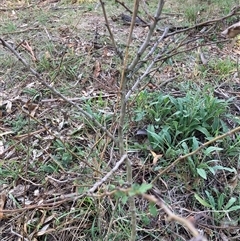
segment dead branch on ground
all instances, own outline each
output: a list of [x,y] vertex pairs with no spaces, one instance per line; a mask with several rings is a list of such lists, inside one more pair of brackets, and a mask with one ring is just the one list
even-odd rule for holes
[[207,241],[207,239],[201,235],[199,234],[198,230],[194,227],[193,223],[188,220],[185,218],[180,217],[173,213],[163,201],[156,198],[155,196],[147,194],[142,194],[143,198],[147,199],[149,202],[153,202],[154,203],[164,210],[164,211],[168,216],[168,220],[171,221],[175,221],[179,223],[188,229],[194,237],[194,240],[203,241]]

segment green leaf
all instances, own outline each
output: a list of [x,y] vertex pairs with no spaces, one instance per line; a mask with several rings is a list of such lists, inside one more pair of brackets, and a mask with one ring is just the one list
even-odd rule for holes
[[126,194],[122,191],[118,190],[113,194],[118,198],[126,196]]
[[235,197],[231,197],[227,204],[225,205],[224,209],[227,210],[236,202],[237,198]]
[[193,142],[192,147],[192,149],[193,151],[197,149],[198,147],[199,149],[199,143],[197,139],[195,138],[197,137],[193,137],[192,142]]
[[155,203],[150,203],[149,207],[149,211],[152,216],[156,217],[158,213],[158,209],[156,207]]
[[155,133],[155,129],[153,125],[148,125],[147,130],[149,133],[153,133],[151,132]]
[[220,165],[215,165],[217,166],[213,166],[214,170],[223,170],[228,171],[234,173],[236,173],[237,172],[235,168],[232,168],[224,167]]
[[148,134],[153,140],[155,142],[159,143],[162,141],[162,137],[161,139],[160,135],[159,135],[154,132],[150,132],[152,131],[147,130]]
[[210,137],[211,136],[207,129],[203,127],[199,126],[195,128],[197,130],[203,134],[207,137]]
[[142,183],[138,190],[139,193],[141,194],[145,193],[152,188],[152,184]]
[[204,206],[205,207],[213,208],[212,207],[212,205],[211,205],[206,201],[199,196],[199,195],[195,193],[194,196],[198,202]]
[[218,201],[218,208],[219,210],[223,208],[224,198],[225,200],[225,194],[223,193],[219,196]]
[[128,197],[127,195],[126,195],[122,197],[121,200],[122,204],[125,205],[127,203]]
[[214,197],[207,191],[204,192],[208,195],[207,196],[209,201],[212,208],[216,209],[216,205]]
[[207,179],[207,175],[205,170],[201,168],[197,168],[197,172],[200,176],[206,180]]
[[186,142],[182,142],[181,144],[184,150],[184,153],[188,153],[189,152],[188,145],[187,146]]
[[63,152],[62,158],[63,164],[69,164],[69,163],[72,159],[72,155],[69,153],[65,152],[64,154]]
[[141,214],[141,221],[142,221],[144,225],[149,225],[150,223],[150,218],[147,216],[143,214],[142,216]]
[[207,166],[209,167],[207,167],[212,174],[215,175],[216,172],[213,167]]
[[164,140],[165,139],[168,144],[171,144],[172,141],[171,136],[169,132],[169,128],[167,128],[169,127],[165,128],[161,131],[163,131]]
[[135,121],[137,121],[137,122],[142,120],[144,118],[145,114],[145,112],[141,111],[140,113],[140,111],[136,114]]
[[240,209],[240,205],[235,205],[237,206],[234,206],[228,209],[229,213],[231,211],[235,211]]
[[111,183],[108,187],[109,191],[112,191],[116,189],[116,186],[112,184]]
[[207,156],[211,153],[215,151],[220,151],[224,149],[222,148],[217,147],[211,146],[207,148],[204,152],[205,155]]

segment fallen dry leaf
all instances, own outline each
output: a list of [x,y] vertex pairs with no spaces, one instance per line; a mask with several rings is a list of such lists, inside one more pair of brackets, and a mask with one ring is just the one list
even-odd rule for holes
[[153,157],[153,165],[156,165],[158,160],[164,155],[160,154],[157,154],[151,150],[150,151]]
[[98,78],[100,74],[101,70],[101,65],[99,61],[96,61],[94,67],[94,73],[93,71],[94,78]]

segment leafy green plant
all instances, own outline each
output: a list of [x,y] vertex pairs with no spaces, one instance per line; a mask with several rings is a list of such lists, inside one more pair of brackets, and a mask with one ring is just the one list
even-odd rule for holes
[[12,131],[13,129],[14,133],[19,134],[21,134],[21,132],[25,126],[27,126],[28,121],[27,120],[23,115],[19,115],[14,121],[13,119],[11,123],[12,127]]
[[153,149],[164,151],[171,147],[178,147],[185,142],[189,146],[195,148],[201,143],[215,136],[222,131],[224,122],[223,124],[221,117],[227,112],[227,102],[218,99],[210,95],[202,95],[199,93],[194,93],[190,92],[184,97],[180,97],[176,98],[169,95],[155,94],[146,96],[146,93],[140,94],[136,102],[138,106],[136,112],[136,116],[135,120],[138,122],[148,123],[148,137]]
[[[106,111],[104,107],[105,107],[106,103],[105,100],[104,102],[101,96],[95,100],[90,100],[86,101],[85,108],[85,110],[95,118],[98,122],[103,124],[106,125],[110,123],[112,119],[113,113],[109,111]],[[94,123],[91,121],[85,119],[84,121],[86,122],[86,126],[91,126],[92,129],[94,127]]]
[[[201,144],[212,139],[217,136],[229,130],[224,120],[229,117],[228,110],[228,102],[215,98],[213,95],[199,92],[188,92],[185,97],[175,97],[168,95],[158,94],[147,94],[147,92],[141,92],[136,99],[136,106],[137,104],[135,119],[136,123],[144,123],[147,127],[148,139],[152,149],[156,151],[164,154],[163,158],[168,162],[181,155],[185,155],[199,148]],[[221,152],[224,152],[234,144],[233,150],[240,146],[238,141],[227,137],[224,141],[220,141],[216,145],[207,147],[194,155],[187,157],[187,163],[191,171],[191,175],[195,177],[200,177],[205,181],[209,175],[215,174],[217,170],[222,170],[235,172],[234,168],[225,167],[221,162],[216,160],[216,156]]]
[[230,74],[236,67],[236,63],[232,60],[229,58],[227,59],[222,60],[220,59],[215,59],[214,61],[210,61],[209,65],[212,70],[213,70],[215,74],[223,77]]
[[58,162],[60,162],[58,163],[64,167],[68,167],[71,163],[73,159],[73,157],[71,153],[67,150],[69,148],[67,144],[63,144],[60,140],[56,140],[53,147],[55,152],[56,152],[53,158],[56,160],[56,164]]
[[240,210],[240,206],[237,202],[237,198],[235,197],[230,197],[230,198],[224,193],[220,193],[218,190],[214,189],[213,189],[211,194],[207,189],[205,192],[205,197],[201,197],[197,194],[195,193],[194,197],[199,203],[205,207],[212,209],[214,212],[214,219],[219,222],[220,220],[221,222],[222,218],[229,214],[231,212],[237,211]]
[[12,167],[8,169],[9,168],[2,167],[0,164],[0,176],[2,177],[2,180],[0,180],[0,184],[2,184],[6,182],[3,179],[6,178],[11,178],[15,180],[17,179],[20,171],[18,170],[16,170],[13,168]]
[[213,152],[217,152],[222,150],[222,148],[211,146],[204,150],[203,153],[203,157],[201,163],[196,167],[197,172],[202,178],[207,179],[207,171],[211,172],[213,175],[216,174],[216,171],[221,170],[223,170],[231,172],[236,173],[236,171],[234,168],[230,168],[215,164],[218,163],[218,160],[211,160],[207,161],[208,158],[211,158]]

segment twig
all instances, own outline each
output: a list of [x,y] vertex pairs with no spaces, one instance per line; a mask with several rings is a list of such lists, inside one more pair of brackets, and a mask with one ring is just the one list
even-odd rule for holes
[[118,129],[119,135],[119,145],[120,155],[123,155],[124,151],[123,129],[125,119],[126,111],[126,97],[125,99],[126,85],[127,79],[126,75],[127,65],[129,50],[130,45],[132,40],[132,36],[133,30],[135,23],[137,13],[139,4],[139,0],[135,0],[134,7],[134,11],[131,22],[129,34],[126,46],[122,69],[121,74],[120,90],[121,94],[121,105],[119,121],[119,131]]
[[168,220],[170,221],[174,220],[174,221],[178,222],[184,226],[188,228],[188,229],[194,237],[196,240],[203,241],[207,241],[207,239],[203,237],[199,234],[197,230],[192,223],[188,220],[184,218],[180,217],[176,215],[165,205],[163,201],[156,198],[155,196],[147,194],[142,194],[143,197],[149,201],[154,203],[161,207],[168,216]]
[[40,83],[45,86],[55,94],[57,95],[68,103],[77,108],[80,113],[81,113],[90,120],[94,122],[96,125],[98,127],[104,132],[116,143],[118,142],[116,138],[103,126],[90,114],[82,109],[81,107],[77,105],[62,94],[53,87],[48,84],[47,83],[36,70],[31,67],[20,55],[16,50],[12,48],[10,44],[9,44],[1,38],[0,37],[0,42],[1,40],[3,46],[10,50],[27,69],[35,76],[36,76]]
[[[133,71],[136,65],[138,64],[141,57],[144,52],[148,46],[151,38],[155,29],[163,8],[164,2],[164,0],[160,0],[158,5],[157,10],[155,14],[153,23],[150,24],[149,30],[145,40],[142,45],[139,49],[137,53],[135,58],[134,58],[132,62],[128,67],[128,71]],[[133,15],[133,21],[134,19],[135,15],[134,17]]]
[[109,177],[116,171],[119,169],[120,165],[124,162],[127,157],[127,154],[124,154],[121,158],[111,170],[100,180],[93,185],[93,187],[88,190],[88,194],[89,192],[90,194],[96,191],[97,188],[105,182],[106,182]]
[[52,6],[54,7],[50,7],[50,10],[56,11],[63,10],[81,10],[85,8],[82,6],[70,6],[64,7]]
[[[148,53],[144,58],[143,60],[138,63],[132,72],[128,74],[128,78],[131,78],[144,64],[145,63],[146,63],[153,54],[154,52],[158,47],[160,43],[163,39],[164,37],[168,32],[169,28],[165,28],[164,32],[163,33],[153,46]],[[169,43],[165,45],[167,46],[160,52],[163,53],[164,53],[164,52],[167,48],[169,46],[170,42]]]
[[205,26],[210,25],[210,24],[222,21],[228,18],[237,14],[239,13],[237,13],[240,9],[240,5],[235,7],[234,7],[231,12],[227,15],[221,18],[219,18],[212,20],[206,21],[195,25],[191,27],[182,29],[168,34],[167,36],[166,34],[166,37],[173,36],[173,35],[185,32],[188,32],[190,30]]
[[37,204],[25,206],[25,207],[17,209],[6,210],[1,210],[2,213],[10,214],[18,212],[22,212],[27,210],[40,209],[52,209],[52,207],[56,207],[68,201],[70,201],[85,197],[86,195],[87,194],[82,194],[80,195],[76,193],[69,193],[71,194],[61,195],[59,197],[55,197],[51,199],[45,200],[43,201],[44,203]]
[[0,34],[4,35],[8,35],[17,34],[24,33],[30,31],[38,30],[38,32],[40,28],[30,28],[32,27],[25,29],[17,31],[9,32],[3,32]]
[[32,47],[30,46],[26,40],[25,40],[23,41],[22,41],[20,45],[30,53],[30,57],[31,56],[33,61],[36,62],[37,60],[37,58],[34,52],[33,51]]
[[11,227],[11,233],[18,237],[19,238],[24,241],[28,241],[30,240],[17,233],[12,229],[12,225]]
[[239,79],[240,77],[239,64],[239,58],[237,58],[237,75]]
[[158,87],[160,87],[158,88],[162,87],[170,82],[171,82],[179,77],[177,76],[179,75],[175,76],[164,81],[160,83]]
[[[156,58],[155,56],[155,59],[151,62],[142,76],[140,76],[128,92],[125,97],[125,101],[127,101],[130,97],[132,93],[138,86],[142,79],[144,79],[150,72],[155,63],[158,61],[159,57],[159,56],[158,54]],[[168,31],[168,29],[165,30],[165,31],[158,42],[160,42]],[[151,50],[148,57],[152,54],[152,50]],[[139,62],[140,57],[139,55],[139,59],[138,59],[136,64]],[[136,68],[136,65],[134,67]],[[141,66],[137,67],[140,68],[140,67]],[[153,49],[155,49],[154,47]],[[134,70],[135,72],[135,69]]]
[[[200,47],[199,48],[203,46],[212,44],[213,43],[190,47],[190,48],[178,51],[177,50],[181,47],[188,45],[188,44],[197,40],[203,36],[196,36],[196,37],[187,41],[183,40],[173,49],[167,52],[161,51],[162,54],[158,54],[158,56],[154,58],[154,62],[153,60],[151,64],[150,63],[143,75],[139,77],[135,83],[128,92],[126,96],[126,100],[129,99],[129,98],[131,94],[137,87],[142,80],[144,78],[150,74],[151,73],[159,69],[159,66],[153,69],[151,68],[158,62],[163,62],[168,59],[178,54],[190,51],[198,47]],[[162,35],[154,45],[147,55],[146,55],[142,61],[143,62],[139,62],[141,55],[142,54],[137,54],[136,59],[135,57],[136,65],[133,69],[130,65],[129,70],[132,71],[128,74],[128,78],[130,78],[140,69],[143,64],[147,62],[150,56],[152,55],[159,44],[165,37],[169,36],[168,32],[169,28],[165,28],[165,29]],[[206,23],[201,23],[204,24]],[[226,41],[225,39],[224,42]],[[224,41],[219,41],[222,42]],[[217,43],[216,41],[215,44]]]
[[[109,196],[114,194],[117,190],[115,190],[109,193],[110,192],[106,192],[104,193],[99,195],[95,195],[93,192],[111,176],[115,171],[119,169],[120,166],[124,161],[127,157],[127,154],[124,154],[111,171],[106,174],[99,182],[95,183],[93,187],[89,189],[88,193],[84,193],[80,195],[76,192],[72,193],[59,195],[49,199],[43,200],[37,204],[31,205],[26,206],[22,208],[7,210],[5,209],[1,210],[2,213],[7,214],[12,214],[18,212],[22,212],[27,210],[38,209],[50,209],[54,207],[58,206],[66,202],[79,199],[87,196],[99,197],[109,195]],[[126,189],[120,188],[119,190],[128,193],[130,189]]]
[[192,156],[207,146],[217,141],[222,139],[239,131],[240,131],[240,126],[237,127],[222,135],[218,136],[207,142],[206,142],[200,146],[200,147],[193,151],[183,156],[181,156],[178,158],[172,163],[158,174],[152,181],[151,184],[155,183],[158,179],[161,176],[175,166],[181,161],[191,156]]
[[[210,44],[204,44],[203,46],[203,44],[196,46],[190,47],[186,49],[178,51],[179,52],[173,52],[177,50],[176,49],[175,47],[171,52],[166,53],[161,57],[158,59],[157,59],[156,63],[159,62],[163,63],[165,61],[170,58],[179,54],[189,52],[199,47],[208,46],[212,44],[213,43],[208,43]],[[144,76],[146,76],[151,73],[159,69],[159,66],[157,66],[157,67],[153,69]],[[215,44],[220,43],[227,42],[227,40],[222,40],[224,41],[219,41],[215,42]]]
[[[115,96],[117,94],[104,94],[106,95],[97,95],[85,97],[78,97],[72,98],[68,98],[68,100],[73,101],[84,101],[88,100],[95,99],[99,98],[101,96],[101,98],[104,98],[102,99]],[[52,102],[61,102],[65,101],[60,98],[52,98],[50,99],[45,99],[41,100],[41,103]],[[94,94],[96,94],[95,91]]]
[[110,232],[113,224],[114,218],[115,213],[118,208],[119,200],[120,199],[117,199],[115,204],[114,208],[112,208],[111,216],[110,223],[109,221],[107,232],[104,240],[109,241],[107,240],[111,240],[109,237]]
[[[224,99],[229,100],[230,99],[229,95],[228,95],[224,93],[223,92],[219,87],[215,90],[214,89],[214,93],[219,94],[217,95],[223,96]],[[240,107],[234,102],[232,102],[232,103],[238,111],[240,111]],[[231,92],[231,94],[234,94],[234,92]],[[239,94],[238,92],[237,94]]]
[[[116,0],[116,2],[123,6],[132,16],[133,12],[133,11],[126,6],[125,3],[118,0]],[[147,26],[149,26],[149,24],[140,17],[137,15],[135,16],[143,23]]]
[[103,13],[105,20],[106,26],[110,35],[110,38],[112,42],[114,48],[116,52],[122,61],[123,58],[122,53],[117,47],[113,34],[110,27],[106,12],[104,5],[105,3],[101,0],[99,0],[101,4],[103,12]]

